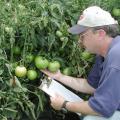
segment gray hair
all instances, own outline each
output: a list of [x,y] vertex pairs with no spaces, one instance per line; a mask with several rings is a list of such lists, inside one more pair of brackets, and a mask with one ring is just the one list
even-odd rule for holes
[[119,25],[117,24],[111,24],[113,25],[108,25],[96,27],[92,28],[93,32],[97,31],[95,30],[103,29],[106,33],[107,35],[114,38],[115,37],[120,34],[119,31]]

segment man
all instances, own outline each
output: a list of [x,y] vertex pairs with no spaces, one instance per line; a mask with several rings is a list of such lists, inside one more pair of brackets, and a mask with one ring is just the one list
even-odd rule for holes
[[120,36],[118,36],[118,23],[110,14],[110,13],[96,6],[92,6],[84,10],[77,23],[78,24],[74,26],[69,29],[69,32],[73,34],[78,34],[80,37],[79,41],[84,45],[85,49],[92,53],[96,54],[96,61],[87,79],[77,78],[72,77],[63,75],[60,71],[59,71],[55,73],[50,73],[50,72],[46,70],[42,71],[49,76],[70,87],[80,92],[92,94],[92,96],[88,101],[78,102],[73,102],[65,101],[63,97],[58,95],[55,96],[57,97],[51,97],[51,104],[54,109],[59,110],[63,107],[67,109],[69,111],[81,113],[85,115],[84,120],[120,120],[120,111],[119,113],[120,107],[120,52],[119,54],[120,48]]

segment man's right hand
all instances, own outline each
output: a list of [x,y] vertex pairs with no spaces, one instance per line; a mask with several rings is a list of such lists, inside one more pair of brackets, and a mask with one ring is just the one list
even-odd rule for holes
[[59,80],[59,79],[62,75],[62,74],[59,69],[57,72],[53,73],[47,70],[41,70],[43,73],[50,77],[54,79]]

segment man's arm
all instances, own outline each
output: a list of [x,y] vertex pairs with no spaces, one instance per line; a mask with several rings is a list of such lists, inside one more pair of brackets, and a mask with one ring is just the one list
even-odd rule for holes
[[92,93],[96,90],[91,86],[89,85],[86,79],[81,78],[77,78],[69,76],[68,76],[61,74],[59,78],[58,77],[58,81],[59,81],[64,84],[72,88],[77,91],[90,94],[94,94]]
[[93,94],[95,90],[92,86],[89,85],[86,79],[81,78],[77,78],[69,76],[67,76],[63,74],[59,71],[55,73],[52,73],[46,70],[41,71],[43,72],[48,75],[48,76],[57,80],[67,86],[68,86],[77,91],[90,94]]
[[[79,113],[87,115],[100,115],[100,114],[96,112],[92,109],[88,103],[88,101],[80,101],[78,102],[66,102],[65,108],[69,111],[77,113]],[[61,106],[62,107],[65,100],[66,99],[62,98],[64,97],[57,94],[56,93],[54,97],[50,97],[51,102],[51,106],[55,109],[57,110],[61,110]]]
[[67,102],[66,107],[66,109],[72,112],[75,112],[87,115],[99,115],[100,117],[100,114],[96,112],[89,106],[88,101],[84,101],[82,102]]

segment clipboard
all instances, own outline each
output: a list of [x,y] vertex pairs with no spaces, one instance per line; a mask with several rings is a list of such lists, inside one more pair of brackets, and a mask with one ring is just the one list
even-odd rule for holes
[[64,86],[55,80],[49,77],[47,78],[45,78],[41,80],[42,82],[40,86],[39,85],[39,89],[40,89],[46,93],[50,96],[54,97],[55,93],[59,94],[65,98],[65,100],[73,102],[77,101],[76,102],[80,101],[79,102],[81,101],[82,103],[83,99],[78,96],[74,93],[69,90]]
[[[39,85],[39,89],[40,89],[46,93],[50,96],[54,97],[55,93],[56,93],[64,97],[65,99],[66,100],[72,102],[81,102],[84,100],[78,96],[74,93],[69,90],[64,86],[55,80],[49,77],[45,77],[45,78],[41,80],[42,82],[40,86]],[[81,115],[81,113],[76,113],[79,115]]]

